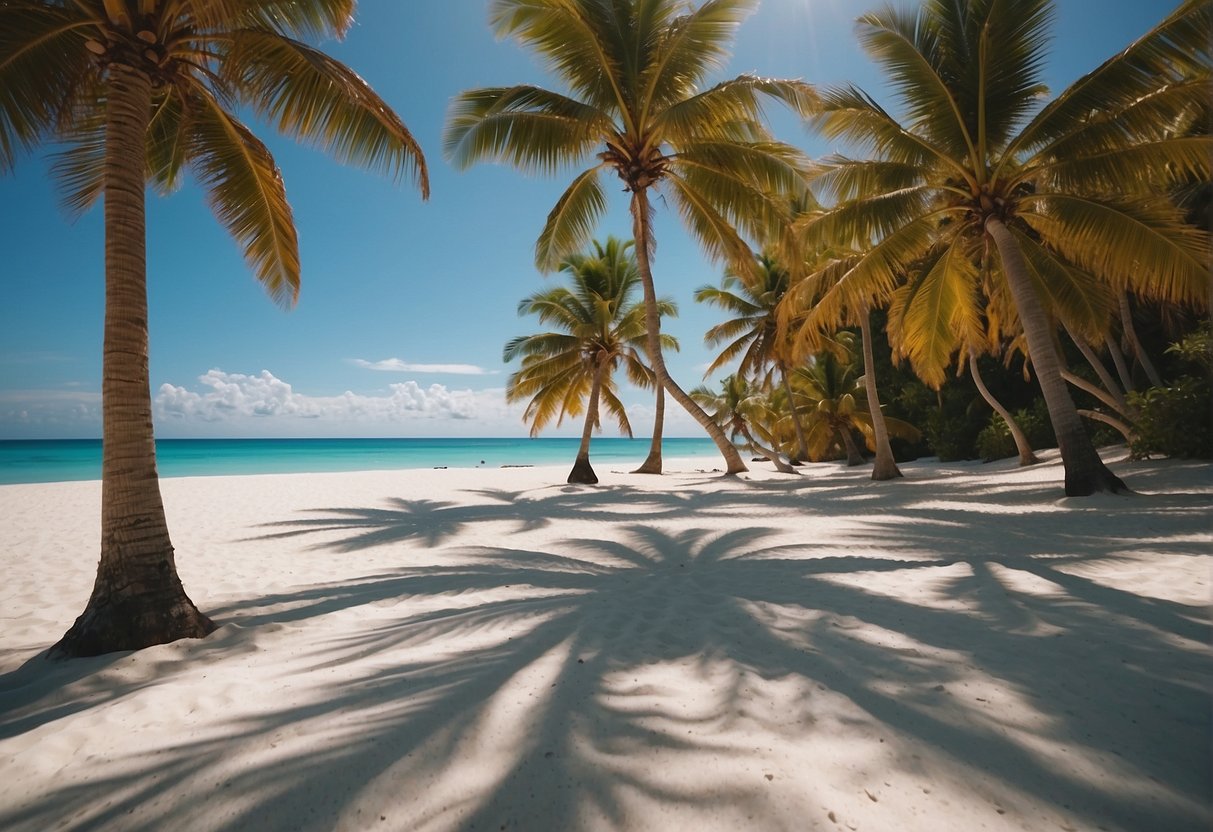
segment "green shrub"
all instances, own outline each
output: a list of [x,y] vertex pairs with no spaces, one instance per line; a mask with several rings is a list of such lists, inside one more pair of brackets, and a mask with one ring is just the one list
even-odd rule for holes
[[[1027,438],[1032,450],[1055,446],[1056,442],[1043,399],[1037,399],[1031,407],[1018,410],[1011,414]],[[1018,452],[1007,424],[997,413],[993,413],[978,437],[977,443],[980,456],[985,462],[1016,456]]]
[[1005,421],[995,412],[991,417],[989,422],[978,435],[978,451],[983,461],[989,462],[1017,455],[1017,449],[1010,431]]
[[1139,458],[1160,455],[1175,457],[1213,459],[1213,392],[1207,379],[1193,376],[1183,376],[1168,386],[1151,388],[1143,392],[1129,394],[1129,402],[1139,410],[1140,415],[1135,425],[1136,438],[1131,447],[1132,456]]

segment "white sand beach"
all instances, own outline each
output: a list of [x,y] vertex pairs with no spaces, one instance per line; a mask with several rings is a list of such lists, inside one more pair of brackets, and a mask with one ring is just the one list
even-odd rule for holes
[[195,602],[221,626],[210,638],[66,663],[41,658],[84,607],[99,552],[99,482],[0,486],[0,829],[6,830],[803,830],[1208,830],[1211,812],[1210,627],[1213,478],[1208,464],[1125,460],[1123,450],[1111,458],[1137,496],[1066,499],[1055,451],[1044,465],[909,463],[904,480],[873,484],[866,469],[818,464],[793,477],[757,469],[734,480],[695,470],[704,463],[668,459],[665,477],[628,475],[622,466],[598,465],[599,487],[565,486],[567,468],[471,469],[170,479],[161,482],[182,579]]

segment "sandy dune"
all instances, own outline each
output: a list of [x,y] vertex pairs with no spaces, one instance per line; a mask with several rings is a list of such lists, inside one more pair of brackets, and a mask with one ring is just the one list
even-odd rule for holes
[[1062,498],[1058,463],[1023,470],[1004,464],[908,464],[902,482],[871,483],[865,471],[824,464],[792,477],[764,471],[729,480],[672,460],[663,478],[636,476],[599,466],[600,487],[566,487],[563,468],[445,470],[173,479],[162,483],[182,577],[194,600],[223,626],[210,638],[93,659],[51,664],[40,656],[84,607],[97,557],[99,483],[0,486],[0,830],[350,830],[1207,830],[1211,825],[1210,604],[1213,477],[1207,464],[1119,461],[1113,468],[1141,493],[1133,497]]

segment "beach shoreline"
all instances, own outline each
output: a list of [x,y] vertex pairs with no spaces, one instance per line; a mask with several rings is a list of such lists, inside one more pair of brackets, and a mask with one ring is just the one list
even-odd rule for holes
[[1139,495],[1065,498],[1054,451],[1043,465],[917,462],[904,464],[905,480],[871,483],[867,466],[813,465],[790,477],[757,462],[740,478],[711,473],[718,460],[668,458],[665,476],[633,475],[626,464],[596,463],[599,486],[568,486],[566,465],[172,478],[160,482],[180,573],[190,597],[220,626],[211,637],[63,664],[40,658],[83,608],[97,563],[100,482],[0,485],[0,826],[7,830],[80,829],[655,829],[1204,829],[1210,821],[1209,586],[1213,538],[1207,517],[1213,489],[1207,463],[1114,460],[1113,466]]

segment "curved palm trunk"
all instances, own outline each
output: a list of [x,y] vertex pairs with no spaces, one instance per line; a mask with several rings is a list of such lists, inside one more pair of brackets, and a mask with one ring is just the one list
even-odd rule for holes
[[864,464],[865,460],[856,443],[848,425],[842,425],[836,430],[842,439],[847,455],[847,463],[848,467],[852,467]]
[[578,452],[574,465],[567,479],[569,484],[595,484],[599,481],[590,463],[589,454],[592,432],[598,421],[598,414],[601,385],[607,362],[604,357],[600,357],[593,375],[585,422]]
[[1136,390],[1132,375],[1120,346],[1111,335],[1106,335],[1105,340],[1105,345],[1108,351],[1121,383],[1122,388],[1127,394]]
[[1019,456],[1019,466],[1027,466],[1039,463],[1039,459],[1035,454],[1026,436],[1008,410],[990,393],[980,373],[975,350],[970,346],[969,351],[969,368],[975,384],[983,398],[999,415],[1007,425],[1015,443]]
[[1066,327],[1066,332],[1097,375],[1109,395],[1113,397],[1117,403],[1112,406],[1123,412],[1127,406],[1124,394],[1102,361],[1090,345],[1086,343],[1084,339],[1076,335]]
[[659,382],[682,407],[703,427],[721,452],[726,464],[726,475],[733,475],[748,470],[740,455],[721,429],[670,377],[666,368],[660,345],[660,318],[649,258],[651,243],[649,220],[649,206],[645,189],[634,190],[630,204],[637,261],[644,293],[647,349],[652,366]]
[[864,366],[865,388],[873,428],[875,448],[875,458],[872,476],[872,480],[887,480],[903,476],[895,462],[889,441],[886,424],[880,404],[874,371],[874,360],[870,330],[870,312],[865,309],[860,315],[860,321]]
[[153,433],[148,360],[146,273],[144,141],[151,108],[151,86],[147,75],[120,64],[110,66],[104,178],[105,183],[106,301],[103,358],[103,454],[100,562],[92,594],[83,613],[49,653],[55,657],[87,656],[122,650],[132,650],[189,637],[200,638],[214,630],[214,624],[196,609],[179,580],[158,484]]
[[760,444],[753,436],[745,425],[741,425],[740,431],[753,451],[765,457],[774,464],[776,470],[782,473],[797,473],[793,467],[782,460],[777,452]]
[[664,388],[659,382],[655,387],[655,414],[653,430],[649,453],[642,465],[631,473],[646,474],[662,474],[663,465],[662,456],[662,443],[665,403]]
[[1151,385],[1157,387],[1163,386],[1163,382],[1159,373],[1145,350],[1138,337],[1133,320],[1132,310],[1127,292],[1121,291],[1119,295],[1120,314],[1123,331],[1131,346],[1138,362],[1144,370]]
[[997,248],[1028,344],[1031,357],[1057,439],[1065,473],[1065,495],[1070,496],[1083,496],[1102,491],[1117,493],[1129,491],[1124,483],[1104,465],[1087,434],[1061,375],[1061,362],[1055,349],[1048,320],[1031,284],[1027,267],[1017,241],[999,218],[989,217],[985,226]]
[[797,442],[797,460],[803,461],[808,459],[807,444],[802,423],[801,423],[795,403],[793,391],[784,364],[779,362],[778,367],[784,389],[788,399],[788,405]]

